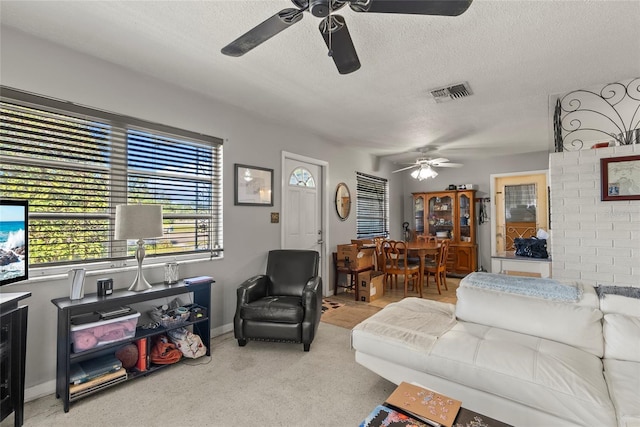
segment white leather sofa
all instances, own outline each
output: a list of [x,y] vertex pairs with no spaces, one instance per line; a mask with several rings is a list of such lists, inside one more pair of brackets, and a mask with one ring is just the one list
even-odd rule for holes
[[475,272],[462,280],[457,292],[457,305],[453,305],[410,297],[390,305],[352,329],[352,344],[357,362],[394,383],[413,382],[463,401],[463,406],[515,426],[640,426],[640,299],[611,295],[598,296],[593,287],[576,285],[580,294],[577,301],[570,302],[468,285]]

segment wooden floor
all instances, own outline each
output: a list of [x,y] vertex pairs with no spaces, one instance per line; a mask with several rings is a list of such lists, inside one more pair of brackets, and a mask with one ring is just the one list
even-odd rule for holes
[[[455,304],[457,300],[456,295],[456,290],[461,279],[451,277],[447,277],[447,283],[448,291],[441,287],[441,294],[438,294],[437,289],[432,277],[429,282],[429,286],[423,289],[423,298],[448,303]],[[370,303],[360,303],[382,308],[392,302],[398,301],[404,298],[404,284],[401,276],[398,281],[398,286],[390,289],[388,285],[385,289],[382,297]],[[339,293],[335,296],[331,296],[330,299],[345,302],[355,302],[355,292],[339,288]],[[419,297],[418,293],[410,289],[407,295],[409,297]]]

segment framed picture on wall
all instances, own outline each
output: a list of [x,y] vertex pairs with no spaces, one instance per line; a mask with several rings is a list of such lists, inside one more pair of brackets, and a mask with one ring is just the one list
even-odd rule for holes
[[629,200],[640,200],[640,155],[634,155],[632,156],[627,156],[608,158],[602,158],[600,162],[601,170],[601,200],[606,201]]
[[273,206],[273,169],[259,167],[240,164],[235,164],[234,183],[234,205],[259,206]]

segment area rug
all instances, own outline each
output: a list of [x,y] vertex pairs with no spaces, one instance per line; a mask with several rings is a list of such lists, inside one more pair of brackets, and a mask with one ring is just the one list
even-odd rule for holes
[[344,306],[344,303],[327,299],[323,299],[322,306],[322,313],[325,313],[326,311],[336,309],[340,307]]
[[[356,302],[343,303],[328,299],[323,299],[323,313],[321,317],[321,321],[327,323],[344,328],[351,329],[364,320],[382,309],[379,307],[372,306],[366,303]],[[324,310],[325,305],[332,307]],[[333,304],[337,304],[336,308],[333,308]]]

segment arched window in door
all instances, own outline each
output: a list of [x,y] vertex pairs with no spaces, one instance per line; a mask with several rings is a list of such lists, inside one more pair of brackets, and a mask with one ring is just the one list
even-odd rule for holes
[[295,169],[291,174],[289,180],[289,185],[294,186],[302,186],[311,188],[315,188],[316,186],[315,180],[310,171],[304,168],[299,167]]

